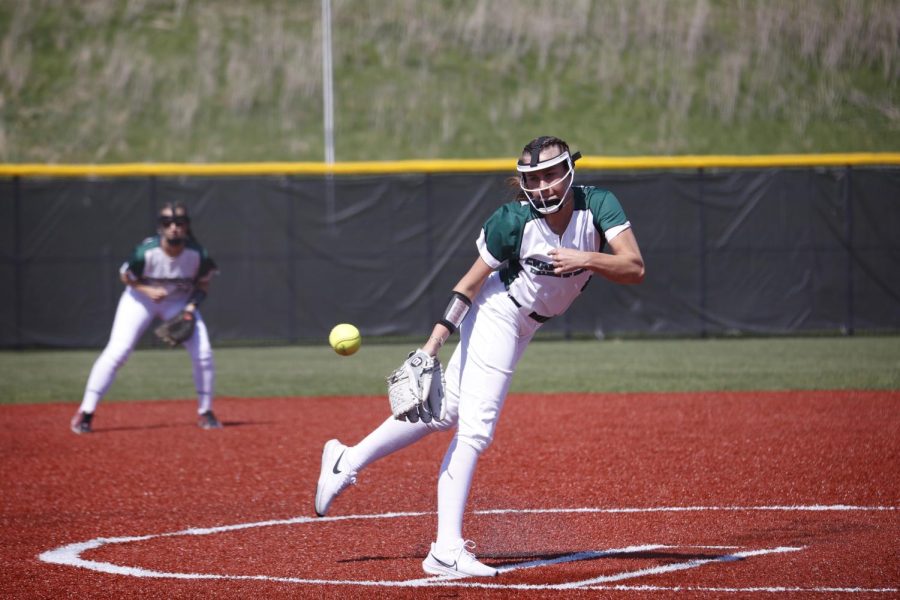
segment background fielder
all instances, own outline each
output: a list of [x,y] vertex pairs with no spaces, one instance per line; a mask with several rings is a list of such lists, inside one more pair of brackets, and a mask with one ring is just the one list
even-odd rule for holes
[[[407,413],[393,415],[356,445],[348,447],[333,439],[325,444],[315,503],[316,514],[325,515],[335,497],[356,479],[357,473],[371,463],[411,444],[431,432],[456,427],[456,433],[443,459],[438,482],[438,532],[422,567],[427,573],[457,577],[497,575],[497,570],[477,560],[471,550],[475,544],[464,539],[462,529],[463,515],[478,457],[490,444],[516,365],[536,331],[548,320],[564,312],[596,273],[616,283],[640,283],[644,277],[644,263],[630,223],[613,193],[592,187],[573,186],[575,161],[580,154],[571,155],[566,141],[553,137],[540,137],[526,145],[517,166],[520,200],[501,206],[486,222],[477,241],[478,259],[454,288],[450,303],[428,339],[388,380],[393,411],[396,391],[402,397],[405,381],[424,381],[428,372],[437,378],[418,389],[419,404]],[[441,346],[458,326],[461,339],[446,368],[446,398],[433,391],[440,388],[440,372],[435,358]],[[608,243],[612,255],[601,252]]]
[[120,277],[126,287],[119,302],[108,344],[92,368],[81,404],[71,423],[72,432],[91,433],[93,416],[98,404],[113,382],[117,371],[127,360],[140,337],[155,318],[167,321],[185,311],[194,322],[193,334],[183,342],[192,360],[194,381],[198,397],[198,425],[206,430],[222,427],[212,411],[215,369],[212,350],[206,326],[198,309],[208,290],[211,278],[216,272],[216,265],[191,232],[187,208],[179,203],[167,203],[160,209],[157,235],[146,239],[136,247],[131,257],[120,268]]

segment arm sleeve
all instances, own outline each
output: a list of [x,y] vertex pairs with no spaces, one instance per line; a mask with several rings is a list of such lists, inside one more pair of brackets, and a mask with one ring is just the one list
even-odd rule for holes
[[485,223],[480,233],[477,243],[479,254],[488,265],[495,269],[505,262],[514,259],[518,254],[521,244],[522,216],[515,211],[516,204],[507,204],[498,208],[495,212]]
[[199,262],[197,267],[197,271],[194,277],[194,282],[206,281],[210,281],[212,277],[218,273],[218,267],[216,263],[211,257],[205,247],[199,243],[196,239],[192,237],[189,243],[189,248],[196,252],[199,258]]
[[590,197],[589,202],[593,216],[595,228],[603,234],[606,241],[611,240],[624,230],[629,228],[630,224],[619,201],[613,193],[606,190],[600,190],[594,189]]
[[484,229],[482,229],[476,243],[479,255],[492,269],[497,269],[501,265],[503,261],[496,258],[488,247],[486,233]]
[[142,278],[145,264],[144,245],[140,245],[136,246],[132,253],[120,268],[120,273],[129,277],[129,279],[136,280]]
[[201,260],[196,280],[210,280],[214,275],[218,273],[218,267],[214,260],[210,257],[204,248],[201,253]]

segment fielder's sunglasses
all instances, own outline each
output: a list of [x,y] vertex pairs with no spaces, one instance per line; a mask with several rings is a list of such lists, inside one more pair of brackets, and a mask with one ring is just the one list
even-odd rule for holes
[[158,220],[159,224],[164,228],[168,227],[173,224],[180,226],[187,225],[190,221],[187,216],[177,216],[173,217],[165,216],[160,216]]

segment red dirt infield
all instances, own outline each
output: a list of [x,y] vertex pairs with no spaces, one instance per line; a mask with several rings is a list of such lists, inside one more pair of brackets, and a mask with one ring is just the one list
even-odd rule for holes
[[465,535],[477,543],[476,555],[503,572],[493,579],[438,580],[423,573],[420,564],[434,535],[437,473],[450,433],[436,434],[373,465],[333,504],[328,518],[316,519],[312,507],[323,442],[333,437],[354,444],[389,414],[385,398],[220,398],[214,408],[226,427],[216,432],[197,429],[193,400],[102,404],[95,419],[93,435],[75,436],[67,428],[76,404],[0,406],[2,501],[2,596],[25,598],[92,597],[117,598],[375,597],[398,598],[883,598],[900,596],[900,391],[794,391],[648,394],[512,394],[507,401],[494,442],[479,463],[466,515]]

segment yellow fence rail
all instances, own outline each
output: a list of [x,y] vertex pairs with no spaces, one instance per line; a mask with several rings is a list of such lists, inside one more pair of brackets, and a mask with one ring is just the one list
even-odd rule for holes
[[[326,163],[322,162],[268,162],[246,163],[137,163],[101,164],[0,164],[0,177],[120,177],[143,176],[243,176],[276,175],[363,175],[419,173],[514,172],[515,159],[499,159],[370,161]],[[585,156],[578,163],[579,169],[596,170],[653,170],[739,168],[880,166],[900,165],[900,153],[783,154],[777,155],[701,155],[621,157]]]

